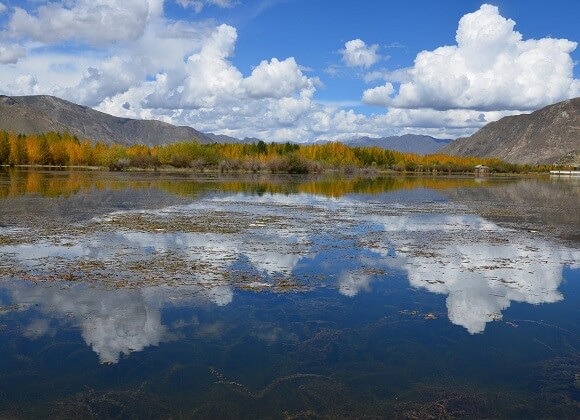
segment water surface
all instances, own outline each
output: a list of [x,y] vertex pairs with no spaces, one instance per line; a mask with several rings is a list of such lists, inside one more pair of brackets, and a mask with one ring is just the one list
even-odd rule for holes
[[578,417],[580,400],[580,219],[580,182],[570,179],[374,178],[238,177],[70,172],[0,172],[0,416],[26,417],[215,417],[242,418],[392,417]]

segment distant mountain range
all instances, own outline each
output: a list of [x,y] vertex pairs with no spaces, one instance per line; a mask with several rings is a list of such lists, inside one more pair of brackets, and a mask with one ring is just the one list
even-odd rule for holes
[[66,131],[80,138],[85,138],[95,141],[100,141],[108,144],[117,143],[128,145],[139,143],[151,146],[155,145],[195,139],[202,143],[210,143],[214,141],[204,134],[190,127],[184,126],[176,126],[158,121],[129,119],[116,117],[51,96],[38,95],[40,96],[0,96],[0,129],[7,131],[25,134],[37,134],[51,131],[60,132]]
[[[376,147],[408,153],[423,154],[431,154],[436,152],[446,145],[453,141],[452,139],[439,139],[423,135],[406,134],[402,136],[396,136],[376,138],[366,137],[355,138],[346,140],[340,140],[341,143],[354,147]],[[241,140],[227,135],[217,135],[210,132],[205,135],[217,143],[255,143],[261,140],[259,138],[247,137]],[[329,142],[329,140],[320,140],[301,144],[320,144]]]
[[247,137],[243,139],[239,139],[231,136],[217,134],[211,133],[204,134],[213,141],[211,142],[218,143],[227,144],[240,143],[247,144],[256,143],[260,141],[260,139],[251,137]]
[[470,137],[460,138],[443,148],[440,152],[453,155],[499,158],[507,162],[519,164],[553,164],[578,155],[580,151],[580,98],[575,98],[551,105],[529,114],[505,117],[495,122],[489,123]]
[[452,139],[438,139],[430,136],[410,134],[406,134],[401,136],[394,136],[377,138],[363,137],[349,140],[341,141],[343,143],[350,146],[361,147],[377,147],[385,149],[400,151],[404,153],[425,154],[432,154],[436,152],[453,141]]

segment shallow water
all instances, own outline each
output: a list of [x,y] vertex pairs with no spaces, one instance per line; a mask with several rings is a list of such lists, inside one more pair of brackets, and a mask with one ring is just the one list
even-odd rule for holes
[[411,418],[492,417],[577,417],[580,410],[580,181],[572,179],[328,178],[247,176],[240,177],[72,172],[0,171],[0,417],[157,418],[161,417],[262,418],[373,417]]

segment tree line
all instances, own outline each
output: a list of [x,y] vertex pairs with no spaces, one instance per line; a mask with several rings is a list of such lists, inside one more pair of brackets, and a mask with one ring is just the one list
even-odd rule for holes
[[132,168],[148,169],[171,168],[189,168],[193,170],[218,170],[222,172],[235,171],[285,173],[317,173],[332,169],[347,171],[363,168],[380,171],[384,170],[440,173],[472,172],[476,165],[486,165],[494,172],[542,171],[549,168],[521,166],[506,163],[498,159],[487,159],[434,154],[425,156],[373,147],[351,147],[338,142],[319,144],[267,143],[260,141],[248,144],[201,144],[195,140],[157,146],[109,144],[81,139],[68,133],[18,134],[0,131],[0,165],[98,166],[116,170],[124,170]]

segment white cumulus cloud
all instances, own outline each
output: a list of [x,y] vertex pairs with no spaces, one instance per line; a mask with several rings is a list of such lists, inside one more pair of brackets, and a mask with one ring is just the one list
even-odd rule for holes
[[381,56],[377,53],[379,46],[376,44],[372,45],[368,45],[360,39],[355,39],[345,43],[345,48],[340,51],[343,60],[348,67],[356,67],[369,68],[379,60]]
[[310,81],[303,74],[293,57],[283,61],[273,58],[270,62],[266,61],[262,61],[252,72],[250,76],[244,80],[244,86],[249,96],[257,98],[272,97],[277,98],[281,98],[289,96],[295,92],[308,87]]
[[71,0],[69,1],[53,2],[39,6],[35,13],[30,13],[24,9],[16,7],[8,25],[9,33],[13,36],[26,37],[43,43],[69,41],[86,42],[92,45],[103,45],[114,42],[138,39],[143,33],[151,11],[159,12],[159,8],[162,4],[162,0]]
[[94,67],[90,67],[86,69],[77,85],[69,88],[55,88],[54,93],[58,96],[66,97],[74,102],[86,104],[90,106],[96,106],[104,99],[115,95],[120,92],[124,92],[141,81],[147,75],[146,70],[147,66],[139,66],[143,63],[137,57],[126,60],[122,57],[115,55],[102,62],[99,68]]
[[201,12],[204,8],[206,6],[210,5],[217,6],[221,8],[231,8],[238,2],[234,0],[176,0],[177,3],[184,8],[191,8],[197,13]]
[[19,45],[15,44],[6,46],[0,45],[0,64],[14,64],[20,59],[26,56],[26,49]]
[[394,86],[390,83],[388,81],[385,85],[370,89],[366,90],[363,94],[362,101],[370,105],[385,105],[389,103],[391,99],[390,96],[394,91]]
[[580,82],[573,78],[573,61],[570,54],[576,49],[578,43],[563,39],[548,38],[524,40],[522,34],[514,30],[515,22],[501,16],[497,7],[485,4],[476,12],[467,14],[460,20],[456,35],[456,45],[439,47],[433,51],[424,51],[418,54],[412,67],[407,70],[407,81],[401,83],[397,92],[393,96],[389,83],[383,86],[366,90],[363,95],[363,101],[373,105],[393,106],[398,108],[469,109],[498,111],[515,110],[533,110],[580,94]]
[[38,81],[36,77],[30,74],[21,74],[15,78],[13,82],[7,86],[7,90],[14,95],[32,95],[39,94],[40,90],[38,85]]
[[150,107],[185,109],[211,108],[221,104],[230,103],[242,94],[241,89],[242,74],[228,59],[233,53],[237,37],[237,32],[235,28],[224,24],[216,28],[209,37],[204,40],[200,51],[188,57],[185,66],[175,68],[170,71],[158,74],[155,85],[155,92],[147,97],[145,103]]

